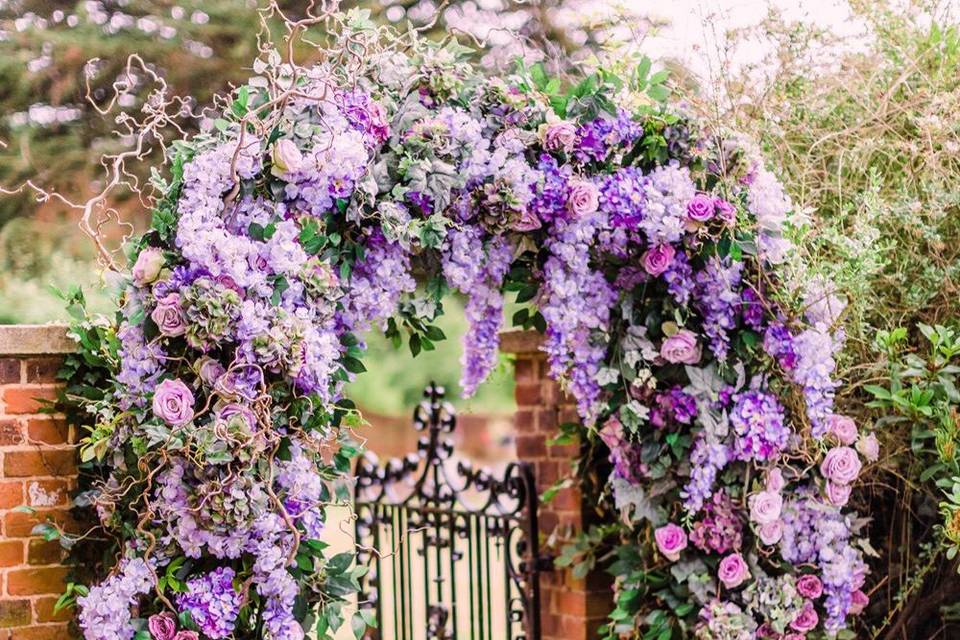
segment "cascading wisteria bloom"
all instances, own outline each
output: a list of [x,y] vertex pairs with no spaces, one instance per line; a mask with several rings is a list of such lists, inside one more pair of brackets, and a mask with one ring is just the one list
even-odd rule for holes
[[[301,69],[266,51],[254,65],[258,78],[240,89],[212,130],[169,146],[169,181],[160,178],[152,228],[136,241],[116,320],[87,321],[73,330],[82,350],[70,384],[98,386],[82,396],[82,415],[94,421],[82,446],[98,473],[85,492],[123,561],[78,601],[85,640],[130,640],[138,628],[217,639],[302,640],[314,614],[331,628],[344,620],[351,585],[363,576],[321,542],[327,506],[350,490],[342,481],[357,447],[349,434],[360,418],[343,387],[363,370],[364,332],[377,329],[416,352],[444,337],[433,323],[448,289],[467,297],[461,390],[472,394],[496,365],[506,292],[518,292],[516,323],[541,330],[550,374],[577,403],[585,476],[610,480],[597,500],[619,557],[678,564],[653,593],[629,571],[616,575],[617,633],[648,635],[652,619],[696,638],[792,638],[845,630],[866,603],[864,545],[847,504],[862,463],[851,443],[873,436],[834,415],[836,353],[842,341],[842,298],[826,279],[784,283],[779,264],[788,260],[795,275],[789,197],[753,149],[715,134],[607,68],[569,89],[525,68],[506,78],[483,78],[456,47],[446,48],[340,16],[329,31],[339,44],[317,60],[340,60],[362,40],[364,57]],[[89,344],[99,329],[104,337],[97,352]]]

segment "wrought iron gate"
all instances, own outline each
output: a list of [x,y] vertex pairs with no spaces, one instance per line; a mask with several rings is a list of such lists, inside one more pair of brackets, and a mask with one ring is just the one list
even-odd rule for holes
[[532,470],[528,463],[512,462],[499,474],[473,469],[468,462],[454,460],[452,443],[443,435],[453,432],[456,422],[453,406],[444,401],[444,389],[431,383],[413,414],[414,427],[421,432],[417,452],[380,466],[373,456],[361,458],[357,466],[355,503],[358,562],[370,568],[361,581],[360,608],[371,608],[378,621],[378,628],[369,632],[368,637],[392,640],[541,640],[539,573],[547,564],[539,552],[536,490]]

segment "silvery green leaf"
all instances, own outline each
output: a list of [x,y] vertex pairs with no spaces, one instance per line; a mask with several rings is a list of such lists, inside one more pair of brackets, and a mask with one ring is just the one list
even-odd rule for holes
[[693,559],[691,560],[680,561],[673,564],[670,569],[670,573],[678,583],[685,583],[693,574],[705,574],[709,571],[701,559]]
[[633,520],[638,521],[648,520],[655,525],[661,524],[665,521],[652,502],[647,498],[644,488],[638,485],[633,485],[624,479],[615,476],[611,481],[616,509],[621,510],[631,507],[633,508]]

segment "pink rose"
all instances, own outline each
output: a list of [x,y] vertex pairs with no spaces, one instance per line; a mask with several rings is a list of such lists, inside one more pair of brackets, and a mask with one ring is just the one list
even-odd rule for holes
[[766,475],[765,484],[766,491],[780,492],[784,487],[786,485],[781,469],[775,467],[769,470]]
[[542,224],[536,213],[528,209],[524,209],[524,210],[519,218],[510,224],[510,229],[519,232],[529,232],[541,228]]
[[778,493],[770,491],[762,491],[750,497],[750,518],[753,522],[761,525],[770,523],[779,520],[783,504],[782,496]]
[[572,180],[569,184],[569,192],[567,202],[567,209],[573,214],[575,218],[580,218],[595,212],[599,206],[599,193],[597,188],[592,182],[584,180]]
[[857,441],[858,431],[855,423],[850,417],[835,414],[830,417],[829,421],[828,432],[835,436],[842,445],[851,446]]
[[751,577],[749,570],[745,561],[740,553],[733,553],[723,558],[718,567],[718,578],[723,583],[726,588],[731,589],[735,588]]
[[186,330],[186,322],[180,304],[180,296],[176,293],[169,293],[163,298],[157,301],[157,305],[151,314],[151,318],[156,324],[163,336],[173,337],[183,335]]
[[846,505],[849,500],[852,490],[852,485],[848,484],[838,484],[828,480],[825,487],[825,493],[828,500],[833,506],[842,507]]
[[782,539],[784,527],[782,520],[778,520],[761,525],[758,529],[758,536],[763,544],[769,546],[776,544]]
[[820,466],[821,474],[827,479],[837,484],[849,484],[855,481],[861,471],[861,463],[855,450],[845,446],[839,446],[828,451]]
[[801,611],[790,624],[791,628],[801,633],[806,633],[816,628],[819,622],[819,618],[815,608],[811,602],[807,601]]
[[795,633],[789,633],[782,636],[780,640],[805,640],[805,634]]
[[177,625],[175,616],[169,612],[162,613],[153,615],[148,618],[148,628],[152,638],[155,640],[173,640],[176,634],[176,627]]
[[686,532],[676,524],[669,523],[655,530],[654,535],[657,545],[661,553],[670,561],[675,561],[679,559],[681,553],[687,546],[688,540]]
[[879,457],[879,443],[875,434],[872,433],[868,435],[860,437],[856,445],[856,449],[863,455],[866,460],[872,463],[877,461]]
[[161,250],[153,247],[147,247],[140,252],[132,269],[132,276],[135,283],[139,286],[151,283],[157,279],[161,271],[165,261]]
[[707,221],[713,217],[715,212],[715,201],[710,196],[703,194],[698,194],[687,204],[687,215],[690,220],[697,222],[703,222]]
[[539,127],[538,132],[543,147],[548,151],[562,151],[568,153],[572,150],[576,141],[576,127],[572,122],[561,120],[562,121],[550,122],[544,124]]
[[185,424],[194,418],[194,396],[188,387],[179,379],[165,379],[155,389],[152,404],[154,414],[169,424],[176,426]]
[[293,140],[285,138],[278,141],[274,144],[271,153],[272,164],[271,173],[275,176],[281,178],[288,174],[298,171],[303,163],[303,155]]
[[693,365],[699,362],[701,355],[701,351],[695,334],[688,330],[682,329],[665,340],[662,345],[660,351],[661,357],[668,362],[673,363],[680,363]]
[[196,632],[188,630],[182,630],[176,634],[173,640],[199,640],[199,636]]
[[802,597],[812,599],[819,598],[822,593],[822,582],[817,576],[810,574],[806,574],[797,579],[796,584],[797,591]]
[[857,615],[861,614],[869,603],[869,597],[861,590],[856,590],[851,596],[851,605],[848,611],[850,615]]
[[599,433],[601,440],[606,446],[612,450],[619,447],[623,439],[623,426],[619,419],[615,416],[611,416],[606,422]]
[[672,264],[675,256],[675,250],[673,246],[669,244],[660,244],[646,251],[643,257],[643,266],[647,273],[653,276],[658,276],[667,271]]

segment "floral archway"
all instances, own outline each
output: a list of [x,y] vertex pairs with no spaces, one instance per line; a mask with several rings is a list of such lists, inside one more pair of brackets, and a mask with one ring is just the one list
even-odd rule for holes
[[74,587],[80,624],[87,639],[300,638],[315,628],[322,636],[348,618],[361,630],[367,619],[349,600],[357,576],[350,553],[331,556],[319,539],[328,505],[347,500],[357,412],[342,391],[363,369],[363,332],[373,328],[407,341],[416,354],[444,337],[433,325],[449,289],[465,294],[470,328],[465,338],[462,387],[471,394],[494,366],[507,292],[521,305],[513,323],[543,331],[550,370],[577,402],[586,449],[579,470],[606,478],[601,501],[610,525],[597,554],[611,554],[616,586],[608,636],[795,639],[843,635],[866,602],[864,549],[856,517],[844,508],[863,459],[876,457],[876,440],[834,410],[833,355],[844,337],[837,321],[844,305],[826,281],[808,277],[789,237],[797,222],[783,190],[754,149],[667,104],[664,77],[645,60],[594,67],[578,79],[552,78],[538,65],[502,78],[485,77],[467,62],[467,50],[376,27],[355,11],[323,18],[336,37],[301,67],[291,53],[264,49],[249,84],[239,88],[206,132],[169,146],[165,170],[154,175],[153,227],[132,243],[116,319],[81,318],[72,330],[82,344],[70,396],[93,421],[82,451],[88,470],[86,493],[112,543],[110,574],[88,589]]

